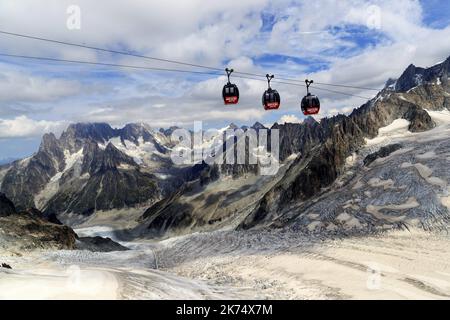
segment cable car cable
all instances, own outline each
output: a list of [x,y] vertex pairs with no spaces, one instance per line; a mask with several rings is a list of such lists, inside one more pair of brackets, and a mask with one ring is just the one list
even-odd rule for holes
[[367,90],[376,91],[381,91],[384,89],[377,89],[365,87],[354,86],[344,85],[333,84],[327,83],[315,82],[315,84],[317,84],[327,86],[339,87],[355,89]]
[[[216,71],[222,72],[223,69],[214,67],[179,61],[175,60],[161,58],[136,54],[131,52],[114,50],[70,42],[57,40],[29,35],[24,34],[16,33],[0,30],[0,34],[47,42],[58,44],[83,48],[88,49],[116,54],[124,55],[150,60],[183,65],[191,67],[201,68]],[[316,84],[327,86],[341,87],[346,88],[352,89],[367,90],[380,91],[383,89],[377,89],[371,88],[337,84],[325,83],[316,82]],[[265,78],[265,75],[258,74],[252,73],[235,71],[235,74],[239,74]],[[303,82],[300,80],[288,78],[278,77],[278,79],[286,81],[297,82]]]
[[35,60],[40,60],[57,62],[61,62],[81,64],[94,65],[107,66],[128,68],[149,70],[158,71],[174,72],[187,73],[201,74],[210,75],[222,75],[217,73],[202,71],[189,70],[171,69],[167,68],[151,67],[131,65],[120,64],[108,63],[97,62],[76,60],[60,59],[56,58],[42,57],[33,56],[19,55],[0,53],[0,56],[15,58],[21,58]]
[[[43,57],[20,55],[8,54],[4,53],[0,53],[0,56],[13,58],[17,58],[35,60],[45,61],[60,62],[76,64],[93,65],[112,67],[127,68],[144,70],[157,71],[170,72],[187,73],[207,75],[222,75],[223,73],[190,70],[186,70],[163,68],[152,67],[131,65],[108,63],[97,62],[76,60],[60,59],[56,58]],[[361,98],[366,100],[370,100],[371,98],[361,96],[328,89],[316,87],[316,89],[333,93],[350,96]],[[293,83],[282,81],[275,80],[275,83],[294,86],[305,87],[304,84]],[[236,75],[235,76],[236,78],[247,79],[249,80],[262,81],[266,82],[267,80]]]
[[[361,98],[366,100],[370,100],[373,98],[370,98],[358,95],[342,92],[319,87],[316,86],[315,89],[318,90],[334,93],[344,95],[356,97]],[[306,87],[306,85],[299,84],[286,82],[280,81],[276,81],[276,83],[282,84],[295,86],[302,87]],[[260,80],[258,79],[253,79],[256,80]]]
[[151,60],[176,64],[213,70],[216,71],[222,71],[222,69],[200,65],[184,62],[179,61],[148,56],[137,54],[131,52],[121,51],[103,48],[81,44],[45,38],[28,35],[9,32],[0,30],[0,34],[2,34],[19,37],[35,40],[43,41],[52,43],[78,47],[82,48],[111,53],[130,56]]

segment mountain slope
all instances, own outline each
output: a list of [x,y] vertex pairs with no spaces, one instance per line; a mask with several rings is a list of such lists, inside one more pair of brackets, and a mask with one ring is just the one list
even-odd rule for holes
[[[72,124],[58,139],[52,134],[44,135],[38,152],[29,158],[17,161],[10,165],[2,168],[3,176],[1,183],[1,189],[17,206],[21,210],[30,207],[37,207],[43,210],[48,214],[60,214],[64,212],[86,215],[91,213],[95,210],[107,210],[113,208],[120,208],[151,203],[160,196],[157,178],[146,170],[146,166],[136,164],[142,160],[135,158],[133,153],[126,148],[126,144],[133,140],[136,146],[140,144],[154,143],[156,152],[166,152],[165,148],[157,143],[145,127],[136,125],[128,125],[121,129],[114,129],[106,124]],[[120,145],[118,149],[114,142]]]
[[[81,166],[81,172],[77,175],[74,170],[64,173],[61,178],[63,182],[58,191],[48,202],[44,207],[44,211],[52,213],[71,212],[87,215],[92,213],[96,210],[107,210],[126,207],[144,203],[150,199],[158,198],[158,188],[154,176],[148,173],[142,172],[133,159],[121,152],[111,144],[108,144],[105,150],[101,150],[96,144],[91,143],[84,146],[85,153]],[[88,177],[84,179],[77,179],[84,176]]]
[[[407,77],[417,78],[415,74],[411,75],[411,71],[407,70],[398,81],[402,89],[408,89],[408,92],[395,92],[388,88],[379,93],[377,97],[354,111],[347,117],[342,115],[329,119],[323,119],[319,125],[326,138],[324,142],[307,151],[303,157],[298,157],[296,161],[287,172],[285,178],[264,196],[253,212],[244,220],[240,227],[245,229],[268,224],[285,225],[289,219],[284,217],[287,212],[291,211],[293,206],[304,203],[332,184],[344,172],[346,159],[364,145],[367,138],[374,138],[382,127],[385,127],[398,119],[403,119],[409,122],[407,128],[410,132],[422,132],[434,128],[436,124],[425,109],[432,110],[446,110],[449,105],[450,98],[448,82],[441,80],[448,77],[450,62],[450,58],[443,63],[432,68],[433,72],[419,69],[419,74],[427,74],[416,88],[411,86],[420,82],[407,82]],[[298,216],[304,208],[296,210]]]
[[[450,144],[448,140],[450,129],[450,112],[444,111],[431,112],[435,121],[443,121],[436,128],[426,132],[412,134],[408,129],[409,122],[396,121],[391,125],[381,130],[382,134],[374,139],[368,140],[369,144],[347,159],[342,175],[328,188],[321,189],[314,197],[291,203],[287,203],[274,214],[269,211],[258,220],[253,216],[249,216],[240,228],[268,226],[281,227],[287,226],[295,231],[340,234],[366,232],[396,228],[420,227],[427,230],[446,229],[450,220],[450,204],[448,199],[450,180],[448,165],[450,157]],[[391,151],[379,153],[380,148]],[[376,159],[370,162],[364,160],[369,158]]]
[[[281,170],[275,176],[264,177],[260,175],[261,166],[256,163],[209,165],[204,162],[194,165],[174,165],[169,156],[176,144],[171,135],[176,128],[153,130],[146,124],[129,124],[118,130],[104,123],[72,124],[58,139],[52,134],[45,135],[37,153],[31,157],[0,167],[1,191],[14,202],[19,210],[31,207],[42,209],[46,215],[63,215],[87,216],[95,212],[117,209],[141,208],[144,213],[136,230],[141,234],[161,236],[186,233],[196,230],[213,230],[221,228],[237,228],[246,229],[270,226],[292,226],[303,219],[302,212],[341,179],[348,170],[348,158],[356,154],[365,154],[367,140],[378,138],[390,126],[399,124],[410,133],[426,133],[431,130],[442,129],[442,122],[436,129],[436,120],[431,117],[429,112],[447,110],[450,106],[449,80],[450,58],[442,63],[427,69],[409,66],[398,80],[390,80],[378,95],[347,116],[341,115],[316,121],[311,117],[299,124],[274,124],[270,130],[279,129]],[[240,127],[232,124],[209,137],[201,146],[222,148],[227,144],[220,136],[228,129],[243,133],[252,128],[258,133],[264,126],[257,123],[251,127]],[[224,150],[222,157],[230,156],[237,158],[237,152]],[[371,150],[375,159],[387,151]],[[247,155],[256,152],[246,145]],[[233,137],[231,144],[237,144],[239,140]],[[439,216],[445,216],[442,206]]]
[[[310,119],[300,124],[276,124],[271,128],[280,130],[280,159],[284,165],[283,171],[262,189],[254,196],[253,201],[249,201],[234,213],[228,212],[228,218],[233,217],[240,222],[239,229],[246,229],[269,226],[281,227],[293,224],[292,220],[299,219],[307,204],[316,201],[317,197],[324,189],[328,188],[341,176],[346,172],[347,157],[364,149],[367,139],[375,138],[381,129],[400,119],[406,122],[408,132],[423,132],[433,129],[436,124],[426,110],[445,110],[449,105],[449,88],[446,80],[449,70],[450,58],[443,63],[433,67],[432,72],[419,70],[420,74],[427,74],[420,82],[408,81],[408,77],[419,78],[416,74],[411,75],[411,70],[407,70],[396,83],[408,92],[396,91],[389,85],[373,99],[354,111],[348,116],[340,115],[317,122]],[[191,206],[196,201],[191,198],[192,192],[188,191],[184,196],[180,194],[148,209],[144,215],[144,222],[147,226],[149,234],[158,235],[173,231],[180,233],[190,232],[198,225],[204,225],[207,230],[223,227],[218,221],[216,214],[226,207],[220,197],[216,197],[216,201],[210,201],[208,207],[217,206],[212,215],[204,204]],[[221,174],[236,171],[238,166],[222,165],[227,169],[221,170]],[[225,188],[226,182],[221,179],[214,183],[216,189]],[[244,170],[242,174],[232,175],[238,179],[252,172]],[[209,191],[197,193],[196,197],[201,199]],[[188,203],[181,211],[181,203]]]
[[18,212],[12,202],[5,195],[0,193],[0,251],[4,250],[14,252],[25,250],[44,249],[74,249],[77,236],[71,228],[57,224],[51,222],[36,210],[31,210]]

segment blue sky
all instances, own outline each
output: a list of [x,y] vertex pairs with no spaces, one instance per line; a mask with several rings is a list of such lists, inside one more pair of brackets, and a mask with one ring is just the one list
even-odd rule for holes
[[450,24],[450,2],[443,0],[421,0],[420,3],[423,9],[423,20],[426,25],[432,28],[436,28],[440,29],[445,28]]
[[[194,0],[180,2],[175,0],[159,1],[138,0],[125,4],[119,0],[100,1],[78,0],[80,28],[72,30],[67,27],[67,20],[74,17],[66,11],[74,1],[58,0],[5,0],[0,3],[0,30],[8,31],[108,48],[222,68],[228,66],[240,71],[261,74],[272,73],[279,77],[303,80],[307,77],[319,82],[380,88],[389,77],[397,77],[411,63],[427,67],[450,56],[450,2],[436,0],[420,1],[354,0],[350,1],[232,0],[227,2]],[[84,66],[41,61],[31,61],[0,57],[0,158],[28,156],[37,150],[42,134],[51,131],[59,134],[71,122],[102,121],[118,127],[130,122],[147,122],[155,128],[176,125],[190,127],[194,121],[203,121],[206,127],[223,127],[231,122],[243,125],[258,121],[270,125],[276,122],[302,122],[299,103],[305,88],[272,83],[280,91],[282,98],[281,110],[266,113],[259,104],[266,85],[264,81],[233,78],[241,90],[241,103],[237,106],[224,108],[220,95],[226,76],[163,73],[106,67]],[[24,39],[0,35],[0,53],[41,56],[55,58],[172,68],[191,69],[186,67]],[[348,112],[364,103],[364,99],[323,91],[316,85],[313,89],[320,96],[323,108],[321,117]],[[342,91],[369,98],[377,92],[351,89]]]

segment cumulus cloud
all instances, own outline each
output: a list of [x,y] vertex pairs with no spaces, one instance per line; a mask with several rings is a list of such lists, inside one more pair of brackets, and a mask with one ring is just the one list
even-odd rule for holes
[[295,115],[284,115],[279,119],[278,123],[282,124],[287,123],[299,123],[303,122],[303,120],[299,118]]
[[9,102],[13,102],[17,103],[24,102],[53,102],[61,98],[72,96],[80,92],[80,85],[78,82],[64,79],[53,79],[41,76],[36,76],[27,73],[4,69],[11,69],[3,64],[0,64],[0,103]]
[[[5,0],[0,2],[0,20],[10,31],[116,49],[133,51],[141,54],[179,60],[222,68],[229,66],[239,71],[262,74],[275,73],[273,85],[281,94],[281,110],[277,112],[265,112],[261,105],[261,95],[268,85],[263,78],[258,80],[243,79],[234,74],[231,79],[240,87],[241,95],[239,106],[224,106],[221,100],[221,89],[226,80],[224,75],[199,76],[174,73],[156,73],[135,70],[26,61],[9,59],[0,64],[0,117],[5,118],[24,116],[36,129],[32,132],[46,131],[45,121],[31,119],[57,119],[47,123],[77,121],[105,121],[117,125],[137,121],[145,121],[154,126],[187,125],[199,120],[214,124],[235,121],[272,123],[276,121],[295,122],[301,121],[300,100],[305,93],[305,87],[277,83],[277,78],[287,77],[302,80],[312,78],[317,82],[380,88],[389,77],[397,77],[411,63],[423,66],[431,65],[450,56],[450,27],[432,28],[423,22],[424,10],[420,1],[357,0],[351,1],[232,0],[228,1],[178,0],[158,1],[138,0],[125,4],[120,0],[97,1],[83,0],[75,1],[81,10],[81,30],[66,29],[66,8],[74,2],[70,0]],[[189,69],[182,66],[5,36],[0,36],[0,51],[5,52],[104,62]],[[322,116],[349,112],[364,103],[364,99],[321,90],[325,88],[370,98],[377,93],[369,90],[337,88],[313,85],[311,90],[321,98]]]
[[63,121],[32,120],[26,116],[19,116],[13,119],[0,119],[0,139],[13,138],[19,138],[40,137],[45,133],[52,132],[57,134],[68,124]]

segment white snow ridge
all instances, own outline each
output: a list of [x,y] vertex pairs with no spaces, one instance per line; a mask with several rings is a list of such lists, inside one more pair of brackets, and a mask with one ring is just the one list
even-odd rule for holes
[[42,209],[45,204],[58,192],[60,180],[63,175],[70,170],[74,169],[73,177],[80,177],[81,171],[81,167],[83,156],[83,149],[78,150],[80,151],[71,154],[68,150],[64,151],[66,165],[63,171],[56,173],[50,180],[45,187],[40,193],[35,196],[35,205],[37,209]]

